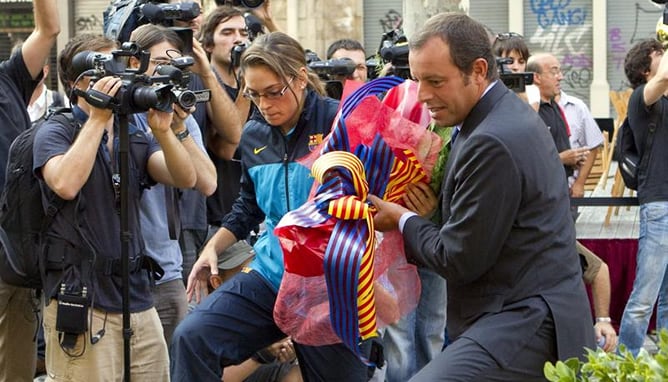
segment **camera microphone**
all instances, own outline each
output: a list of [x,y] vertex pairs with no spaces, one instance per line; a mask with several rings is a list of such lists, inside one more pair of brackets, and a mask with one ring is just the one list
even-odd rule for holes
[[[92,51],[87,50],[78,53],[73,57],[72,61],[72,65],[73,73],[78,76],[85,72],[89,73],[88,75],[93,75],[97,74],[96,65],[99,62],[110,61],[113,59],[112,55],[107,55]],[[91,73],[90,72],[91,69],[95,71]]]
[[180,82],[183,77],[183,72],[178,68],[174,66],[170,65],[158,65],[155,70],[159,75],[163,76],[167,76],[171,81]]
[[165,18],[164,12],[163,12],[162,8],[155,4],[151,3],[147,3],[141,6],[141,12],[143,16],[147,19],[152,22],[162,22]]
[[160,23],[166,20],[177,20],[188,21],[193,19],[200,15],[200,7],[198,3],[192,2],[188,3],[162,4],[147,3],[141,6],[141,14],[152,23]]
[[247,30],[248,31],[250,40],[253,40],[258,34],[262,33],[263,24],[262,24],[261,20],[251,13],[247,12],[243,14]]

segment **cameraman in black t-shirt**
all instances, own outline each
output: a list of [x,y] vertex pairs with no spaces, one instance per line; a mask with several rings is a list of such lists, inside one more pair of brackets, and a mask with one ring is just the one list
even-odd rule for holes
[[[31,124],[27,110],[27,106],[34,90],[43,77],[43,67],[55,42],[60,29],[56,0],[33,0],[35,28],[23,44],[22,48],[5,61],[0,63],[0,185],[5,186],[5,171],[9,149],[12,142],[21,132],[29,128]],[[24,382],[33,380],[36,358],[36,343],[34,339],[39,320],[36,314],[40,305],[34,298],[33,290],[10,286],[0,280],[0,380]]]

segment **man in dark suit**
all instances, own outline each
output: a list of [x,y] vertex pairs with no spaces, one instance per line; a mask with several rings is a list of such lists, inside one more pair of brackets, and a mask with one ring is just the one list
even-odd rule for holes
[[427,105],[435,122],[443,126],[455,126],[458,132],[447,165],[441,198],[442,226],[438,226],[401,206],[369,197],[378,210],[374,219],[378,230],[402,229],[408,260],[437,272],[448,281],[448,332],[453,342],[411,381],[524,381],[543,380],[544,362],[583,356],[584,347],[595,348],[592,320],[575,246],[574,224],[570,215],[568,188],[557,152],[547,129],[534,111],[499,81],[495,62],[484,27],[464,14],[440,14],[431,18],[409,41],[411,73],[419,83],[419,99]]

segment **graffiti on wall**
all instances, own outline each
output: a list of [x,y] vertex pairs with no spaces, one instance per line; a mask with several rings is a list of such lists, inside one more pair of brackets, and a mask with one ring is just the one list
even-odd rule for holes
[[397,29],[401,28],[403,24],[403,19],[402,14],[392,9],[385,13],[384,18],[379,20],[381,26],[384,33]]
[[[654,36],[657,22],[661,16],[662,10],[649,0],[641,2],[636,2],[634,5],[633,19],[631,23],[627,22],[615,22],[616,18],[609,18],[608,31],[607,35],[608,39],[608,63],[610,70],[615,73],[609,73],[611,89],[619,91],[630,87],[624,73],[624,60],[627,53],[634,44],[640,41]],[[623,27],[632,25],[632,29]]]
[[102,32],[103,23],[102,19],[96,15],[92,14],[88,16],[81,16],[76,19],[75,23],[76,27],[76,31],[89,32]]
[[571,7],[571,0],[531,0],[531,10],[537,19],[538,27],[547,28],[556,25],[560,26],[567,25],[584,25],[588,17],[587,10],[580,7]]
[[527,33],[530,47],[532,52],[548,52],[553,54],[560,60],[564,77],[562,82],[571,94],[584,99],[589,99],[589,87],[592,81],[592,59],[591,55],[592,49],[591,43],[592,19],[590,13],[590,9],[573,4],[571,0],[530,0],[530,17],[535,18],[536,29]]

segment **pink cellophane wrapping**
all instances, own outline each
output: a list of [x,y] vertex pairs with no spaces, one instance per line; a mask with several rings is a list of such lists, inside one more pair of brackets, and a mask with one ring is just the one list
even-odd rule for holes
[[[314,272],[314,264],[323,259],[326,245],[323,240],[332,229],[333,223],[328,222],[313,227],[279,226],[275,231],[281,243],[285,256],[292,252],[305,259],[302,269],[286,269],[282,280],[274,310],[274,319],[281,330],[292,337],[298,343],[316,346],[342,342],[335,333],[330,322],[327,288],[323,272]],[[429,122],[429,113],[417,100],[417,87],[414,82],[406,81],[389,91],[382,102],[375,97],[368,97],[362,100],[345,121],[351,150],[361,144],[370,146],[376,134],[380,134],[395,153],[406,148],[413,151],[429,177],[441,147],[441,139],[435,134],[426,129]],[[406,262],[402,237],[398,230],[379,234],[374,259],[374,281],[378,327],[383,327],[395,322],[416,307],[421,291],[416,268]],[[320,154],[320,147],[299,162],[310,168]],[[314,197],[318,185],[314,185],[310,199]]]

